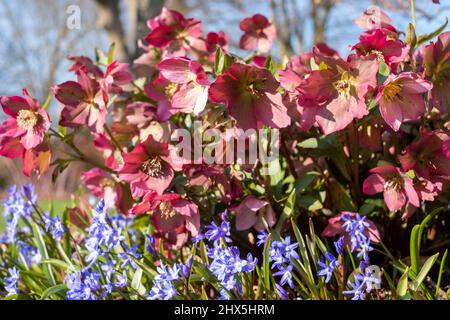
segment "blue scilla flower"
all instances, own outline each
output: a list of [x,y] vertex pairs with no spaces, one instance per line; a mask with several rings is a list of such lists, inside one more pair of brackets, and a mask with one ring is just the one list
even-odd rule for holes
[[22,218],[29,220],[31,219],[31,215],[33,211],[33,206],[37,201],[37,197],[34,191],[33,185],[30,184],[19,187],[14,185],[9,187],[6,191],[7,195],[6,199],[2,201],[2,205],[3,209],[2,212],[5,218],[6,225],[5,229],[6,233],[3,239],[5,243],[11,243],[15,241],[19,220]]
[[182,275],[185,279],[188,279],[190,275],[192,267],[193,261],[193,255],[190,255],[186,261],[186,263],[180,265],[180,271]]
[[174,264],[172,268],[168,267],[161,262],[160,266],[157,269],[158,273],[153,280],[153,286],[149,293],[148,298],[150,300],[169,300],[177,294],[173,281],[176,281],[180,279],[179,275],[180,269],[178,265]]
[[263,231],[261,232],[257,235],[257,237],[258,241],[256,242],[257,246],[261,246],[265,244],[266,241],[268,236],[267,232]]
[[237,282],[236,275],[243,272],[246,273],[253,271],[257,262],[256,258],[253,258],[251,254],[248,254],[246,259],[241,259],[238,247],[227,247],[219,245],[215,246],[216,255],[208,268],[217,278],[226,289],[231,290],[236,288],[239,293],[241,290],[241,286]]
[[138,248],[137,244],[133,244],[131,248],[130,248],[125,244],[123,242],[122,246],[125,248],[125,252],[120,253],[119,256],[123,261],[121,265],[121,268],[125,268],[128,264],[129,265],[134,269],[135,269],[139,266],[134,262],[133,258],[135,259],[139,259],[143,256],[137,252]]
[[128,286],[128,278],[125,270],[123,270],[122,274],[117,274],[116,279],[115,283],[114,281],[114,286],[119,288],[123,288]]
[[101,288],[100,280],[101,278],[101,274],[97,272],[89,272],[86,268],[82,271],[78,271],[71,273],[66,274],[65,283],[69,289],[66,294],[66,300],[99,300],[98,293]]
[[178,294],[174,286],[171,282],[167,281],[153,281],[153,286],[149,293],[148,298],[150,300],[169,300]]
[[19,282],[20,276],[19,272],[16,267],[8,268],[9,276],[4,278],[3,281],[4,281],[5,289],[7,292],[7,296],[18,294],[18,289],[17,284],[18,280]]
[[64,235],[65,231],[63,224],[59,216],[57,216],[54,218],[50,217],[49,213],[47,211],[42,217],[43,220],[45,225],[46,231],[50,232],[50,233],[56,241],[57,240],[58,240]]
[[292,275],[293,265],[291,264],[287,265],[289,266],[279,268],[279,271],[273,273],[273,276],[281,276],[281,278],[279,282],[279,285],[283,286],[284,285],[287,283],[292,290],[293,286],[293,280]]
[[40,253],[38,249],[34,247],[23,241],[18,241],[18,247],[28,266],[29,266],[34,263],[38,263],[40,262],[42,258]]
[[317,273],[318,276],[325,276],[325,283],[329,282],[332,276],[332,274],[335,268],[339,266],[340,263],[339,260],[334,257],[331,253],[327,252],[325,254],[325,260],[323,256],[321,257],[319,262],[318,263],[318,267],[320,268]]
[[220,225],[217,225],[213,220],[213,222],[205,227],[209,230],[205,232],[205,238],[209,241],[215,242],[219,242],[220,240],[221,239],[229,243],[232,241],[230,237],[230,223],[227,221],[222,221]]
[[[112,223],[107,215],[107,208],[105,207],[104,200],[100,200],[94,212],[91,224],[87,229],[88,233],[88,236],[85,242],[85,246],[88,252],[85,259],[89,263],[88,268],[92,267],[99,257],[110,251],[120,245],[125,238],[122,233],[120,226],[116,219],[114,224]],[[130,257],[120,256],[126,259],[126,264],[130,263]]]
[[158,274],[155,278],[155,280],[160,281],[171,281],[178,280],[181,278],[179,277],[180,267],[176,264],[174,264],[171,269],[171,267],[167,267],[165,264],[161,263],[161,265],[157,268]]
[[338,255],[342,255],[344,250],[344,236],[341,236],[339,239],[334,242],[334,244],[336,251]]
[[352,300],[364,300],[366,293],[370,293],[376,287],[381,284],[381,279],[371,273],[371,271],[367,268],[367,263],[363,261],[359,267],[359,272],[356,273],[354,277],[354,282],[349,283],[351,290],[343,291],[343,294],[353,295]]
[[298,243],[291,243],[291,239],[288,235],[284,240],[276,241],[272,241],[270,245],[269,252],[269,261],[271,264],[271,269],[277,268],[279,270],[272,275],[277,276],[281,276],[281,279],[279,281],[279,285],[282,286],[287,283],[291,288],[293,287],[292,274],[293,267],[291,259],[299,260],[299,256],[297,252]]
[[287,300],[288,298],[288,294],[286,290],[280,285],[276,283],[275,285],[276,287],[276,291],[281,300]]
[[14,185],[9,187],[6,191],[7,195],[7,199],[2,201],[3,209],[3,215],[6,217],[17,215],[25,217],[30,217],[33,210],[33,205],[35,205],[37,201],[37,197],[32,184],[28,184],[21,187],[18,187]]
[[366,220],[366,217],[362,216],[358,213],[353,217],[348,214],[343,214],[342,217],[344,221],[343,225],[350,237],[351,248],[351,252],[358,251],[357,256],[365,261],[369,261],[369,252],[374,249],[370,246],[370,239],[367,235],[369,224]]
[[356,280],[354,282],[350,282],[349,284],[351,288],[350,290],[343,291],[342,293],[345,295],[353,295],[352,300],[364,300],[365,294],[364,287],[360,280],[355,278],[354,280]]
[[290,264],[290,260],[291,258],[295,259],[299,259],[298,252],[297,254],[296,248],[298,247],[298,243],[291,244],[290,236],[288,236],[282,241],[272,241],[269,251],[269,259],[272,264],[271,268],[278,267],[283,269],[282,265],[286,263]]

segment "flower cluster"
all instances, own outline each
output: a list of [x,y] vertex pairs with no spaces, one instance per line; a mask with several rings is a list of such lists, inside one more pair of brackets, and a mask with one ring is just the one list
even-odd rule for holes
[[37,197],[34,191],[34,187],[31,185],[25,185],[20,188],[14,185],[7,189],[7,198],[1,202],[3,207],[2,213],[5,218],[6,226],[6,233],[2,238],[2,242],[7,243],[12,243],[16,241],[16,234],[18,230],[18,226],[19,220],[23,218],[30,221],[34,205],[36,204]]
[[[414,29],[398,30],[385,12],[369,10],[354,22],[363,29],[346,56],[320,42],[309,51],[281,59],[268,55],[277,35],[276,23],[258,13],[241,21],[239,47],[250,54],[244,59],[233,54],[224,31],[203,33],[201,21],[164,7],[159,15],[147,21],[148,34],[138,43],[144,53],[130,65],[113,60],[113,51],[94,60],[84,56],[69,56],[74,79],[52,86],[52,93],[62,109],[57,121],[50,119],[50,113],[24,89],[22,96],[0,96],[0,105],[7,116],[0,126],[0,156],[21,159],[26,177],[36,173],[39,178],[52,167],[54,180],[75,160],[90,165],[80,178],[90,195],[102,199],[92,214],[85,206],[87,195],[73,196],[72,206],[63,212],[44,213],[31,186],[9,188],[2,207],[7,226],[0,240],[7,253],[0,255],[1,266],[43,269],[49,284],[65,283],[64,291],[29,290],[67,299],[106,299],[127,295],[134,298],[171,299],[185,294],[180,287],[199,295],[211,293],[225,299],[244,296],[250,287],[258,284],[257,296],[275,297],[271,286],[282,299],[293,295],[321,299],[334,274],[343,282],[349,269],[345,254],[366,264],[382,240],[381,253],[393,260],[387,246],[400,256],[420,256],[420,252],[406,252],[402,237],[392,236],[412,229],[402,227],[447,208],[450,176],[450,67],[450,33],[442,28],[428,35],[416,35]],[[374,282],[362,265],[347,293],[359,297],[372,290]],[[301,246],[283,232],[310,219],[310,233]],[[445,217],[440,223],[434,223],[431,237],[421,242],[446,243]],[[215,276],[215,283],[206,283],[200,290],[189,282],[192,271]],[[280,151],[269,164],[261,155],[264,136],[274,138],[266,151]],[[315,227],[325,237],[339,237],[334,243],[336,253],[316,238]],[[256,257],[263,256],[270,264],[272,274],[258,272]],[[14,292],[17,274],[14,270],[5,282],[8,291]],[[51,150],[56,145],[64,146],[65,157]],[[296,282],[311,281],[302,290],[296,290]],[[195,264],[198,259],[204,259],[202,270]],[[325,278],[317,289],[316,276]],[[270,243],[260,251],[270,232]],[[141,283],[152,284],[152,288],[142,288]],[[255,148],[260,155],[251,161]],[[207,281],[205,274],[195,276]]]

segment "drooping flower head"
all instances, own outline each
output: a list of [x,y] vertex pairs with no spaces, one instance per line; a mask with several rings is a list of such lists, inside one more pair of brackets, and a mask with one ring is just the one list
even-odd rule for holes
[[326,135],[340,130],[344,128],[355,119],[359,119],[368,114],[368,112],[365,101],[365,96],[370,89],[376,87],[376,76],[378,69],[378,63],[369,57],[358,57],[354,55],[349,57],[349,62],[337,57],[328,56],[321,53],[316,53],[316,63],[323,66],[318,70],[314,70],[296,87],[299,95],[297,103],[301,109],[302,119],[303,123],[302,126],[304,130],[309,130],[315,120]]
[[275,213],[272,208],[268,201],[261,200],[251,195],[245,198],[240,204],[229,209],[236,212],[236,230],[246,230],[254,227],[257,231],[261,231],[274,225],[276,221]]
[[124,163],[119,172],[119,179],[130,183],[133,197],[139,197],[143,196],[150,191],[155,191],[161,195],[169,186],[174,176],[174,170],[181,170],[181,165],[171,159],[169,148],[168,144],[159,142],[154,139],[150,134],[145,141],[140,143],[130,152],[123,154]]
[[200,228],[200,217],[197,205],[183,198],[177,194],[170,193],[159,195],[155,192],[149,192],[144,197],[142,202],[134,206],[130,211],[133,214],[138,214],[151,213],[153,223],[160,236],[165,238],[169,243],[174,244],[176,248],[180,248],[187,240],[188,232],[194,237],[198,236]]
[[210,83],[207,76],[202,67],[198,62],[182,57],[175,58],[169,58],[162,61],[158,64],[158,68],[164,78],[176,85],[171,98],[171,104],[161,104],[158,108],[170,107],[170,109],[162,111],[163,113],[174,114],[178,112],[199,114],[205,108],[208,97],[208,87]]
[[415,73],[409,72],[404,72],[397,75],[390,74],[383,85],[379,87],[379,92],[376,99],[379,103],[379,109],[382,116],[385,121],[394,131],[399,131],[401,124],[405,121],[409,121],[417,119],[425,113],[425,103],[423,94],[432,89],[432,84],[428,81],[423,79]]
[[187,19],[180,13],[174,10],[171,10],[164,7],[160,15],[153,19],[148,20],[147,24],[150,29],[149,33],[145,39],[150,45],[163,49],[165,56],[182,56],[198,41],[202,34],[200,21],[193,18]]
[[435,44],[432,42],[424,48],[423,55],[423,60],[426,78],[433,82],[433,87],[430,93],[430,103],[432,107],[435,107],[442,112],[446,113],[450,112],[450,30],[439,35],[438,39]]
[[405,205],[408,200],[410,204],[416,207],[420,206],[418,195],[414,188],[412,179],[398,168],[391,165],[384,165],[369,170],[372,174],[364,181],[363,188],[363,192],[370,195],[383,192],[384,201],[389,210],[394,212],[400,209]]
[[252,66],[239,63],[235,63],[220,76],[216,80],[211,86],[209,90],[210,98],[213,102],[218,102],[225,103],[231,116],[237,121],[237,126],[243,129],[255,128],[260,128],[264,125],[274,128],[282,128],[290,125],[290,118],[287,114],[287,110],[283,103],[281,94],[277,92],[279,85],[275,78],[268,70]]
[[276,36],[276,29],[275,25],[270,22],[266,17],[260,14],[256,14],[250,17],[243,19],[240,23],[240,28],[244,33],[241,38],[239,44],[240,48],[247,50],[257,50],[261,53],[265,53],[269,52],[271,47],[272,43]]
[[393,71],[395,72],[399,63],[404,61],[409,53],[410,47],[406,44],[397,39],[393,39],[381,29],[375,29],[364,32],[360,37],[360,42],[351,48],[356,51],[360,56],[375,54],[375,56],[379,61],[383,61],[390,66]]
[[420,132],[420,138],[407,146],[403,154],[399,155],[399,159],[405,172],[413,169],[418,175],[431,181],[437,181],[439,178],[444,179],[450,179],[450,158],[446,157],[443,147],[446,141],[450,140],[449,134],[442,131],[429,132],[423,128]]
[[77,75],[78,82],[68,81],[52,87],[55,98],[63,104],[64,108],[61,113],[60,125],[73,128],[85,125],[89,127],[92,132],[103,133],[107,113],[105,97],[98,82],[90,77],[81,69]]

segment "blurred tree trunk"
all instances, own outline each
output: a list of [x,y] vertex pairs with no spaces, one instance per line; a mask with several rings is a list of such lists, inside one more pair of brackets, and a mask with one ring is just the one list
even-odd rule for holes
[[335,0],[311,0],[311,17],[313,22],[314,30],[314,44],[320,43],[326,41],[325,37],[326,33],[326,26],[330,12],[333,7],[337,1]]
[[[189,9],[186,4],[186,0],[96,0],[98,7],[98,13],[97,26],[104,29],[106,31],[110,43],[115,43],[115,58],[120,61],[126,61],[131,62],[138,57],[141,51],[137,45],[138,39],[144,39],[148,32],[147,21],[152,18],[160,14],[163,7],[166,6],[184,13]],[[123,9],[127,9],[127,18],[122,20],[121,13],[123,14]],[[127,29],[123,21],[126,20],[129,24]]]
[[107,33],[110,43],[115,43],[115,58],[120,61],[129,61],[129,54],[128,47],[126,41],[125,32],[121,21],[120,14],[120,0],[97,0],[98,5],[97,26],[104,29]]
[[149,30],[147,26],[147,20],[153,18],[159,14],[165,4],[165,0],[128,0],[129,11],[130,29],[129,35],[127,40],[130,47],[133,48],[132,52],[130,54],[130,60],[133,60],[139,56],[140,52],[139,48],[137,46],[137,39],[144,39],[147,34]]

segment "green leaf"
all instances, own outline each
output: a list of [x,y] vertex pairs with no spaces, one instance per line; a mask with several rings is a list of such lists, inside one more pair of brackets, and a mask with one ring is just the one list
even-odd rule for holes
[[381,61],[379,65],[379,68],[378,73],[384,77],[388,77],[390,73],[390,71],[389,67],[385,62]]
[[428,34],[420,35],[417,40],[417,45],[419,45],[425,42],[429,41],[440,34],[444,31],[448,24],[448,19],[446,16],[446,20],[444,24],[443,25],[433,32]]
[[411,23],[409,23],[407,30],[407,32],[405,38],[405,42],[407,43],[413,48],[416,46],[417,42],[417,38],[414,25]]
[[107,65],[111,64],[113,60],[113,57],[115,49],[115,42],[113,42],[110,46],[109,50],[108,51]]
[[408,277],[409,267],[407,267],[405,271],[402,275],[398,283],[396,292],[398,297],[401,299],[405,298],[407,293],[408,287]]
[[[49,256],[47,250],[41,231],[38,225],[33,221],[32,222],[32,227],[34,238],[35,243],[43,260],[49,260]],[[49,279],[53,285],[57,285],[50,265],[46,265],[45,268],[46,273]]]
[[412,228],[411,232],[410,241],[410,251],[411,265],[411,269],[415,275],[417,275],[419,271],[420,265],[420,249],[418,241],[420,225],[416,225]]
[[229,55],[227,54],[219,47],[216,52],[214,69],[217,76],[221,74],[229,68],[233,62],[233,58]]
[[291,216],[294,213],[295,209],[296,191],[295,189],[291,191],[285,204],[282,212],[278,220],[277,224],[275,228],[275,233],[280,234],[282,228],[287,218]]
[[444,265],[446,262],[447,261],[448,249],[446,249],[443,256],[442,260],[441,260],[439,272],[438,279],[436,283],[436,291],[435,293],[437,299],[439,296],[440,285],[441,283],[442,277],[444,270]]
[[266,59],[265,64],[265,68],[269,70],[274,76],[277,80],[278,78],[278,66],[275,60],[270,56],[269,55]]
[[68,289],[66,285],[64,284],[60,284],[53,286],[46,289],[42,294],[40,298],[42,300],[44,300],[53,295],[57,295],[57,294],[67,290]]
[[145,294],[145,289],[141,283],[141,281],[143,273],[143,269],[142,269],[138,267],[133,276],[132,282],[131,283],[131,287],[136,290],[139,294]]
[[41,261],[40,264],[54,265],[55,266],[62,268],[64,271],[71,270],[75,271],[69,264],[64,261],[57,259],[47,259]]
[[319,142],[318,138],[308,138],[310,139],[306,139],[296,145],[299,147],[309,149],[313,149],[318,148],[319,144]]
[[264,245],[263,264],[263,274],[266,297],[270,294],[270,253],[269,253],[271,241],[271,234],[269,234]]
[[414,281],[412,285],[412,290],[417,291],[417,290],[431,269],[439,255],[439,253],[436,253],[436,254],[428,258]]
[[42,107],[44,110],[47,109],[47,108],[49,105],[52,98],[52,94],[49,94],[46,100],[42,106]]

